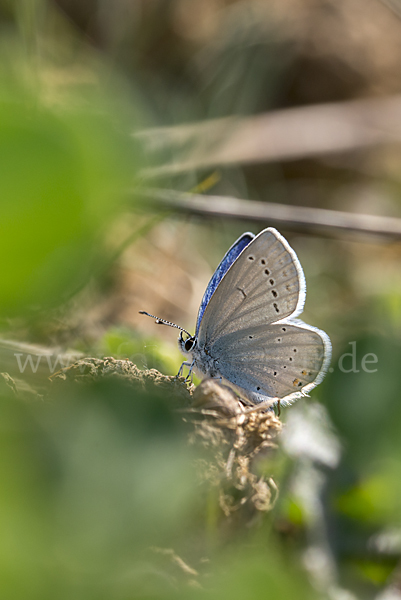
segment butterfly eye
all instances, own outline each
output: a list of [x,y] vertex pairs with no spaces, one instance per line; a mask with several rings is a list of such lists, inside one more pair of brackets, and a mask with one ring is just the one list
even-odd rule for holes
[[196,343],[196,339],[193,337],[186,339],[184,346],[185,350],[185,351],[189,352],[190,351],[195,347]]

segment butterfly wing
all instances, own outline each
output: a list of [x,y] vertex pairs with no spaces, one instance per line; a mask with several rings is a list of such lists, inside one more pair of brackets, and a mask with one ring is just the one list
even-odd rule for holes
[[246,232],[237,239],[227,252],[216,269],[212,277],[209,282],[201,302],[197,318],[195,337],[198,335],[199,328],[205,309],[221,280],[235,260],[237,259],[240,254],[249,244],[255,237],[251,232]]
[[290,316],[295,317],[302,311],[305,298],[305,281],[302,269],[298,259],[286,240],[272,227],[263,231],[250,242],[227,271],[215,291],[205,309],[200,323],[198,339],[198,344],[211,344],[223,336],[251,327],[273,323]]
[[329,364],[331,352],[330,340],[324,332],[298,321],[284,322],[252,327],[222,336],[211,345],[209,351],[212,357],[216,357],[216,365],[221,375],[240,389],[243,395],[256,404],[270,399],[274,401],[279,398],[287,398],[287,402],[310,391],[322,380]]

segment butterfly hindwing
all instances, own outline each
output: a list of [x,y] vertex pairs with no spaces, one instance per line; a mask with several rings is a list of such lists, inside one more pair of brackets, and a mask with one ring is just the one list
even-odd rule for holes
[[209,351],[212,356],[217,357],[217,368],[223,377],[241,389],[244,395],[255,404],[270,398],[282,398],[303,390],[304,394],[315,387],[321,380],[327,368],[330,355],[330,340],[324,332],[304,324],[300,321],[284,322],[257,326],[222,336],[211,345]]

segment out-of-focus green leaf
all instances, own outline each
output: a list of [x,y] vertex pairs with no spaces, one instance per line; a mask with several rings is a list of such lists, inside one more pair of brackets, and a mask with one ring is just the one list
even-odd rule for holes
[[389,483],[382,475],[374,476],[356,486],[351,488],[338,498],[336,502],[336,506],[342,514],[352,518],[363,522],[380,524],[388,518],[398,504]]
[[[371,471],[371,461],[377,458],[379,451],[390,440],[394,429],[394,437],[390,444],[399,436],[399,425],[401,413],[399,399],[399,382],[394,376],[401,362],[401,345],[397,338],[378,334],[361,337],[344,347],[332,361],[333,372],[325,381],[326,400],[332,419],[340,434],[345,441],[345,449],[347,453],[347,460],[367,474]],[[377,362],[369,362],[374,356]]]
[[394,561],[385,561],[377,562],[371,561],[365,560],[367,561],[355,561],[355,567],[357,571],[361,574],[363,578],[377,585],[382,585],[386,582],[393,571],[395,566]]
[[9,86],[6,79],[0,83],[0,163],[0,270],[3,276],[0,291],[0,313],[4,315],[18,314],[33,306],[48,306],[60,302],[68,295],[85,283],[98,267],[104,251],[102,234],[105,227],[121,208],[121,203],[128,187],[134,183],[137,156],[128,135],[130,125],[113,112],[112,104],[93,94],[91,106],[85,105],[84,98],[76,98],[77,104],[58,109],[46,107],[39,98],[27,93],[23,86]]
[[270,552],[268,547],[253,547],[249,549],[245,546],[238,544],[235,550],[221,560],[220,568],[215,577],[213,577],[210,593],[204,596],[211,599],[218,598],[225,600],[239,600],[245,597],[254,600],[273,598],[277,600],[292,598],[299,600],[306,598],[312,600],[318,596],[311,587],[304,574],[292,565],[287,564],[285,558],[281,556],[278,547],[271,547]]
[[[79,388],[66,386],[52,391],[52,403],[25,405],[16,399],[2,395],[0,399],[2,442],[0,449],[0,471],[3,481],[0,491],[0,522],[2,533],[0,544],[0,577],[3,593],[18,598],[80,597],[91,598],[120,597],[115,595],[124,581],[137,571],[139,577],[145,568],[141,561],[148,562],[150,568],[156,562],[151,547],[183,546],[189,528],[197,527],[195,517],[200,496],[193,464],[195,453],[183,448],[185,429],[181,419],[172,409],[174,400],[159,392],[149,393],[128,387],[113,380]],[[139,584],[135,576],[129,585],[130,593],[136,596]]]

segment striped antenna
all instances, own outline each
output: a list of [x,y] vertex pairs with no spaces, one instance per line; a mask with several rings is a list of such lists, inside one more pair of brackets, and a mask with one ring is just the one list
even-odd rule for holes
[[176,328],[186,333],[190,338],[192,337],[190,333],[188,331],[181,327],[173,323],[155,316],[145,311],[139,311],[139,314],[143,314],[150,317],[155,319],[156,324],[166,325],[171,327]]

